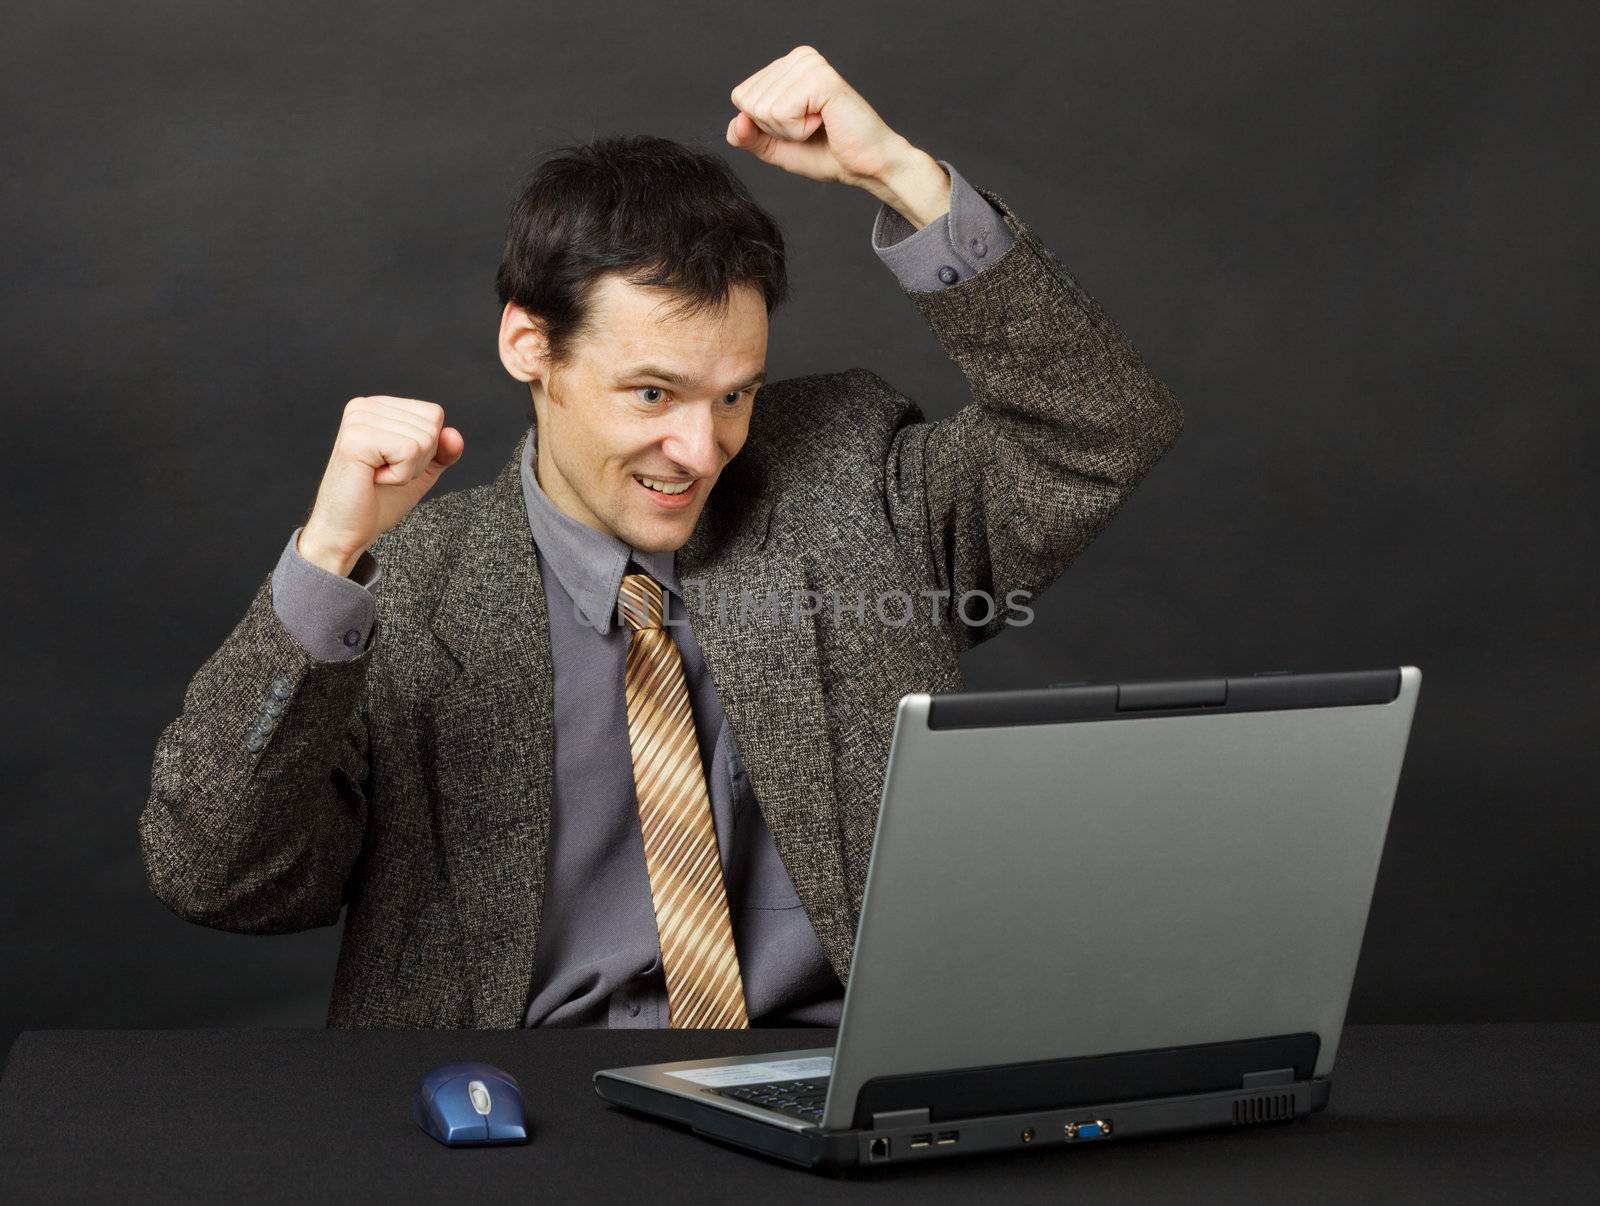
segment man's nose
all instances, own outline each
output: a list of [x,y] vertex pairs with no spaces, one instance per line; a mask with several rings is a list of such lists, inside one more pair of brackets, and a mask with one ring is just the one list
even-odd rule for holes
[[674,428],[663,442],[663,451],[669,458],[687,472],[699,477],[710,477],[720,469],[720,458],[714,421],[706,408],[695,406],[679,407]]

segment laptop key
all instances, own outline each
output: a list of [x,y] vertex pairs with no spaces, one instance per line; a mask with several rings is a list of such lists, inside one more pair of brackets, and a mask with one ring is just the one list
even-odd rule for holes
[[810,1121],[820,1121],[827,1092],[827,1078],[814,1078],[721,1088],[714,1090],[722,1095]]

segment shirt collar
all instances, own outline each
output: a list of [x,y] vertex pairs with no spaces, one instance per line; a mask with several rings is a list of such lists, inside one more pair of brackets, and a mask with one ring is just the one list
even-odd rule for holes
[[602,635],[609,632],[614,622],[621,580],[630,559],[646,570],[659,584],[682,599],[675,571],[675,550],[641,551],[564,513],[550,500],[536,479],[537,435],[536,424],[530,425],[521,467],[521,481],[528,521],[535,543],[552,571],[579,611],[578,618],[593,625]]

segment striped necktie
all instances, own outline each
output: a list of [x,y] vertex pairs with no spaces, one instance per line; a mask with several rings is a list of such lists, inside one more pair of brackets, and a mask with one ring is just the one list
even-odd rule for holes
[[646,573],[626,573],[618,595],[622,614],[632,631],[626,662],[626,705],[637,801],[667,991],[669,1028],[747,1028],[749,1023],[727,902],[715,828],[697,742],[692,709],[679,652],[664,625],[663,588]]

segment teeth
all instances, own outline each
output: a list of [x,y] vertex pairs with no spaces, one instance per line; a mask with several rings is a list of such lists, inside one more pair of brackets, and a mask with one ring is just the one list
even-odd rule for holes
[[683,493],[692,485],[693,481],[674,483],[669,483],[636,476],[636,479],[650,489],[670,495],[675,495]]

